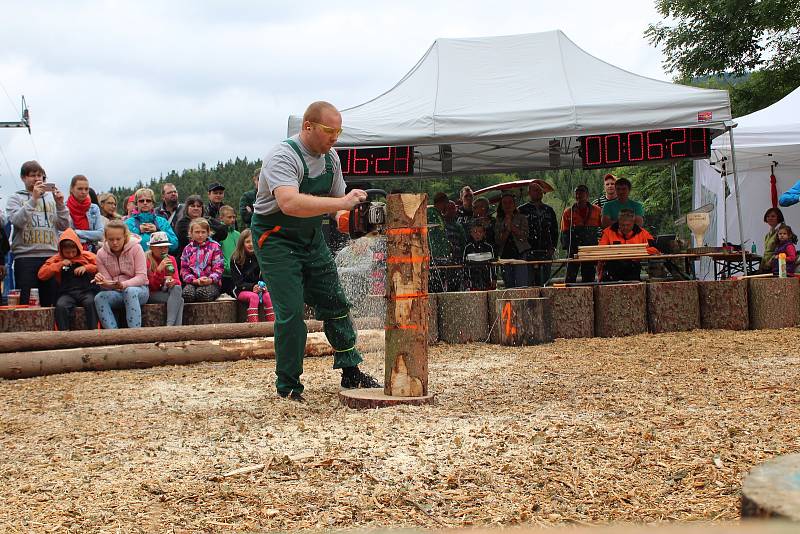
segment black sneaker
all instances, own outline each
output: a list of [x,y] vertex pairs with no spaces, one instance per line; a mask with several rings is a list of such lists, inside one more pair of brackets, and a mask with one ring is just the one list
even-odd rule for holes
[[363,372],[357,367],[350,368],[344,368],[343,370],[341,382],[341,387],[346,389],[361,388],[382,388],[383,386],[372,376]]
[[283,392],[279,391],[278,394],[281,398],[287,398],[294,401],[300,402],[304,402],[305,400],[301,393],[293,390],[287,392]]

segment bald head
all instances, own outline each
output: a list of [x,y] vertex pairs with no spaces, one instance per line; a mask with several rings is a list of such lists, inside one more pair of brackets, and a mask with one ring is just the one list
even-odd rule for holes
[[310,104],[307,108],[303,116],[303,122],[310,122],[323,123],[324,116],[332,113],[333,114],[338,115],[339,113],[336,107],[325,101],[317,101]]

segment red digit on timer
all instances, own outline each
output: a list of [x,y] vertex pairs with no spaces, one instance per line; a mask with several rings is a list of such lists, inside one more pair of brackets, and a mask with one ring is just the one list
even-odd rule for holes
[[[627,141],[628,161],[640,161],[644,160],[644,132],[632,132],[627,135]],[[634,142],[635,136],[638,136],[638,140]]]
[[[394,166],[393,166],[395,174],[408,174],[410,170],[411,159],[412,151],[412,147],[396,147],[395,150]],[[406,154],[401,158],[401,153]]]
[[[359,157],[357,149],[354,149],[352,158],[353,162],[353,174],[369,174],[369,159],[366,157]],[[363,166],[359,167],[361,163]]]
[[662,131],[660,130],[652,130],[647,132],[646,131],[647,143],[647,159],[663,159],[664,155],[662,143],[658,142],[651,142],[651,135],[658,134]]
[[622,158],[621,149],[621,136],[618,134],[612,134],[605,137],[606,163],[616,163],[620,162]]
[[680,136],[680,140],[674,141],[670,144],[670,150],[671,156],[676,158],[683,157],[687,155],[686,146],[686,128],[673,129],[676,136]]
[[[392,147],[387,147],[387,157],[375,157],[375,165],[374,170],[376,175],[381,174],[390,174],[390,169],[381,170],[380,166],[380,162],[386,161],[390,161],[392,157],[392,153],[393,149]],[[382,148],[377,150],[383,150]]]
[[708,152],[708,147],[707,130],[704,128],[693,128],[689,130],[689,156],[705,156]]
[[351,171],[351,155],[352,149],[348,149],[344,150],[336,150],[340,158],[341,170],[343,175],[349,175]]
[[[602,140],[600,136],[589,136],[585,140],[586,161],[587,165],[601,165],[603,162],[603,147]],[[591,160],[592,152],[590,145],[594,141],[596,144],[597,150],[598,156],[599,156],[597,160]]]

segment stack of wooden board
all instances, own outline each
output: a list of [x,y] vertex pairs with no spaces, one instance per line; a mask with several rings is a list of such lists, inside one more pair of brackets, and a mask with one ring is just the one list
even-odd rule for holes
[[580,259],[617,259],[640,258],[648,255],[647,248],[647,244],[621,244],[617,245],[591,246],[579,246],[577,257]]

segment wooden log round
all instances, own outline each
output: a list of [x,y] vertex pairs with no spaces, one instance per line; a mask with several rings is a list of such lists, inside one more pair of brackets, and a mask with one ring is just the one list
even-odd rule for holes
[[487,291],[488,329],[489,327],[489,343],[500,344],[500,322],[496,310],[496,303],[499,297],[508,299],[517,298],[534,298],[541,297],[540,288],[532,287],[528,288],[513,288]]
[[551,311],[549,298],[532,298],[510,299],[501,298],[496,300],[496,312],[500,318],[500,344],[510,346],[524,346],[545,343],[553,340]]
[[446,343],[455,344],[475,342],[483,342],[487,340],[489,327],[488,322],[488,300],[487,291],[472,291],[468,292],[437,293],[439,333],[440,340]]
[[745,330],[749,328],[748,293],[748,285],[747,280],[724,280],[720,281],[702,281],[698,282],[701,328],[708,329]]
[[428,297],[429,301],[428,322],[428,344],[436,344],[439,340],[438,315],[437,294],[429,294]]
[[646,294],[645,283],[633,283],[629,284],[610,284],[594,286],[595,331],[596,337],[616,337],[634,335],[647,332],[647,319]]
[[595,333],[594,304],[594,293],[592,287],[548,287],[541,289],[541,296],[550,299],[550,305],[552,321],[553,338],[593,338]]
[[[14,379],[79,371],[94,371],[154,367],[152,366],[186,364],[207,361],[226,361],[246,359],[272,359],[275,355],[273,338],[268,337],[238,339],[166,342],[77,348],[43,351],[4,353],[0,354],[0,378]],[[384,332],[380,329],[359,331],[357,347],[361,352],[372,352],[382,350],[384,346]],[[326,356],[334,353],[323,332],[309,334],[305,352],[305,356]]]
[[435,401],[435,394],[428,394],[423,396],[407,397],[386,395],[384,391],[375,387],[374,389],[353,389],[341,390],[338,396],[341,404],[350,408],[359,409],[369,409],[382,408],[400,405],[422,405],[433,404]]
[[781,456],[753,468],[743,481],[741,493],[741,517],[746,518],[775,518],[792,521],[800,521],[800,454]]
[[232,299],[226,299],[210,302],[184,303],[183,325],[200,325],[209,324],[232,323],[237,322],[237,301]]
[[648,323],[650,332],[655,333],[686,331],[700,328],[700,316],[699,293],[696,281],[678,281],[676,282],[647,283],[647,311]]
[[749,309],[750,325],[751,329],[770,329],[792,327],[797,324],[798,304],[798,278],[791,277],[789,278],[756,278],[748,280]]
[[[156,327],[148,328],[58,332],[53,331],[39,332],[34,336],[29,333],[0,333],[0,352],[19,352],[49,350],[95,346],[158,342],[176,342],[180,341],[226,339],[272,336],[274,332],[273,323],[233,323],[192,326]],[[383,328],[384,320],[375,318],[361,318],[353,320],[359,329]],[[308,332],[321,332],[324,324],[319,321],[306,321]]]
[[[141,307],[142,317],[142,327],[151,327],[164,326],[166,323],[166,304],[146,304]],[[85,317],[85,309],[82,307],[76,307],[70,321],[70,330],[86,330]],[[115,317],[120,328],[127,327],[124,309],[118,307],[114,312]],[[89,330],[97,329],[97,325]]]
[[37,332],[54,330],[55,324],[54,307],[2,307],[0,310],[0,332],[28,332],[35,331]]

